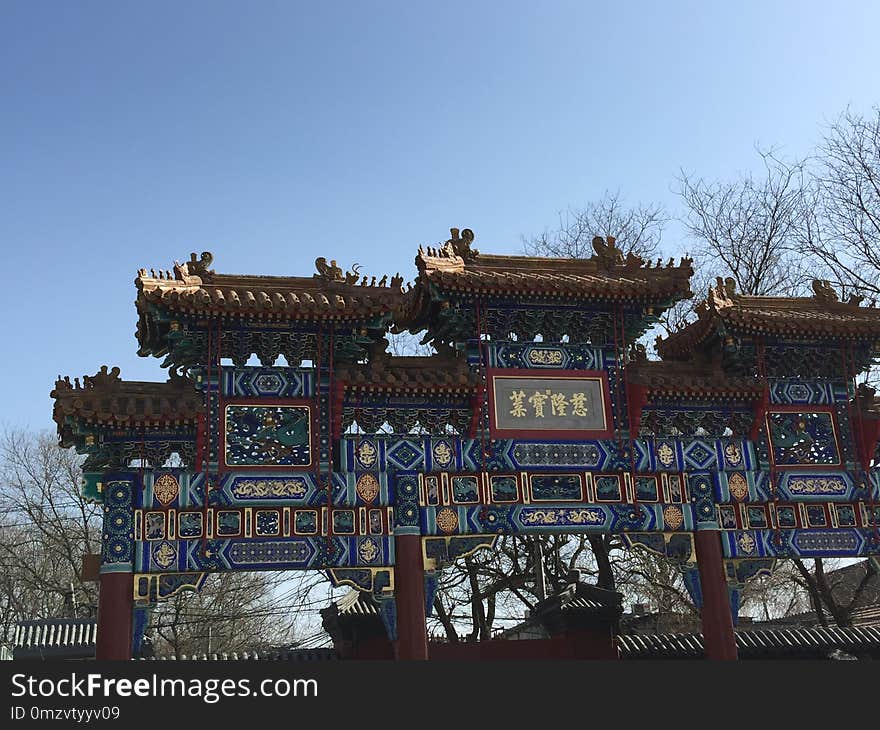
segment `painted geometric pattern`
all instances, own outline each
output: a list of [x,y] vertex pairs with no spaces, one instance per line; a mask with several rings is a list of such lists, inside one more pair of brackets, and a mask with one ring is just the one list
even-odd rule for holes
[[646,439],[638,444],[647,443],[650,461],[641,469],[645,471],[703,471],[747,470],[755,468],[757,464],[753,444],[749,440],[732,438],[712,439],[698,439]]
[[134,576],[134,596],[136,603],[152,603],[172,597],[182,591],[198,591],[207,579],[207,572],[195,572],[193,573],[146,574],[138,574]]
[[[717,505],[719,523],[722,530],[773,529],[779,530],[790,529],[822,530],[853,527],[874,529],[874,521],[871,515],[871,506],[863,502],[853,503],[829,502],[791,503],[776,502],[756,504],[750,503]],[[876,507],[876,524],[880,527],[880,507]]]
[[225,405],[225,465],[232,467],[249,467],[272,466],[308,467],[312,464],[311,441],[311,410],[310,406],[262,405]]
[[471,443],[454,437],[409,436],[405,437],[361,436],[346,436],[341,441],[341,462],[343,470],[348,472],[361,471],[383,472],[398,470],[409,470],[430,471],[463,468],[462,455],[462,445]]
[[587,503],[564,503],[548,505],[496,505],[489,507],[427,507],[421,509],[421,525],[424,535],[472,534],[569,533],[603,533],[629,531],[685,531],[694,529],[690,505],[638,504],[634,505]]
[[[464,473],[398,474],[396,478],[398,485],[404,482],[417,484],[419,506],[439,506],[510,504],[515,503],[549,505],[557,503],[594,502],[633,504],[647,502],[680,504],[689,502],[685,486],[684,476],[680,474],[639,474],[621,473],[597,474],[589,472],[535,472],[500,473],[496,472]],[[713,474],[700,475],[710,485]],[[402,491],[398,488],[398,500]],[[711,502],[711,487],[708,493]]]
[[246,539],[209,539],[203,544],[201,540],[166,540],[158,542],[142,542],[137,545],[135,571],[139,573],[174,573],[194,571],[253,570],[283,570],[343,566],[385,566],[393,564],[393,536],[367,536],[351,537],[335,536],[331,538],[321,537],[306,537]]
[[714,498],[715,488],[715,481],[712,473],[687,473],[687,482],[696,521],[696,529],[718,529],[718,524]]
[[856,482],[848,472],[809,472],[797,473],[786,471],[777,474],[777,490],[780,497],[785,500],[829,500],[852,501],[858,499],[869,498],[867,485],[863,482]]
[[508,343],[490,347],[489,358],[490,366],[494,368],[514,368],[519,369],[532,368],[578,370],[597,370],[603,367],[602,349],[583,346],[574,346],[544,345],[537,343],[518,344]]
[[820,382],[814,382],[791,379],[786,380],[770,380],[770,402],[777,404],[795,405],[806,404],[820,404],[824,405],[847,400],[846,386],[842,383]]
[[[320,485],[314,473],[308,472],[281,474],[260,472],[237,471],[221,473],[219,480],[211,478],[210,505],[288,505],[293,504],[312,505],[327,504],[326,475],[322,477]],[[136,506],[148,509],[182,509],[203,506],[205,474],[201,472],[195,474],[177,470],[154,472],[147,470],[144,475],[145,489],[136,493]],[[355,505],[356,479],[354,474],[333,473],[332,503],[342,505]],[[167,487],[173,480],[177,485],[177,492],[172,500],[168,501],[159,498],[164,494],[166,498],[172,491]],[[375,504],[387,504],[387,488],[381,490]],[[164,486],[157,492],[157,486],[161,480]],[[385,484],[384,476],[376,478]]]
[[134,514],[134,540],[154,542],[170,539],[196,539],[220,537],[241,537],[246,538],[326,535],[329,528],[333,535],[381,535],[389,533],[389,509],[384,507],[347,509],[335,507],[329,514],[325,508],[307,508],[293,509],[289,507],[237,508],[214,508],[206,510],[181,511],[175,510],[147,511],[137,510]]
[[634,464],[621,453],[621,445],[626,452],[630,441],[602,440],[553,441],[489,440],[485,442],[487,455],[483,456],[484,443],[479,439],[464,439],[453,437],[346,436],[341,443],[342,467],[345,471],[366,470],[380,472],[398,470],[441,471],[454,469],[463,471],[541,469],[567,469],[576,468],[600,471],[629,470],[634,467],[639,472],[666,471],[736,471],[757,469],[758,464],[753,444],[748,440],[732,438],[710,439],[638,439],[632,440]]
[[[719,504],[768,502],[779,500],[796,502],[827,501],[853,502],[859,500],[880,502],[880,473],[872,472],[867,482],[847,472],[787,471],[776,472],[772,485],[769,471],[691,472],[693,478],[705,477],[710,480],[712,501]],[[210,506],[288,507],[325,505],[327,501],[326,474],[318,481],[314,473],[272,474],[236,471],[221,474],[218,481],[211,481]],[[573,490],[579,490],[587,498],[602,501],[629,501],[632,487],[623,488],[621,478],[631,481],[629,465],[601,472],[577,465],[542,467],[541,471],[510,469],[498,473],[529,474],[519,496],[527,501],[555,501],[552,492],[562,490],[560,499],[570,500]],[[144,489],[134,490],[135,507],[149,511],[202,509],[205,475],[176,470],[144,471]],[[332,502],[338,506],[387,506],[393,503],[390,483],[393,471],[332,473]],[[451,472],[424,472],[438,475],[435,489],[438,501],[426,504],[465,504],[483,501],[479,468],[466,471],[453,468]],[[659,500],[680,501],[684,484],[681,472],[653,472],[665,496],[657,495]],[[652,500],[644,472],[636,471],[637,501]],[[570,474],[577,474],[585,487],[563,485]],[[437,439],[434,444],[446,445],[446,439]],[[459,474],[451,482],[451,473]],[[125,475],[134,480],[137,474]]]
[[152,508],[175,508],[189,503],[189,495],[191,491],[191,473],[180,470],[145,470],[143,474],[143,488],[134,491],[134,506]]
[[731,558],[802,557],[837,557],[853,555],[880,555],[880,544],[873,530],[850,528],[822,530],[746,530],[726,532],[722,534],[722,543],[725,556]]
[[133,538],[133,521],[132,504],[133,484],[132,480],[116,479],[109,479],[105,485],[101,563],[101,572],[129,572],[132,566]]
[[284,398],[305,398],[314,394],[314,371],[292,368],[266,367],[246,367],[238,368],[224,367],[222,375],[222,393],[224,397],[261,397]]

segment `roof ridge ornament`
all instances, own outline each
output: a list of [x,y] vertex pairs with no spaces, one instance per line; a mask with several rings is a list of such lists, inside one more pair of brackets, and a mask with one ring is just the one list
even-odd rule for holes
[[213,262],[213,254],[208,251],[203,251],[199,259],[194,251],[191,253],[189,261],[182,264],[176,261],[174,264],[174,278],[189,283],[192,277],[197,277],[202,281],[208,281],[215,272],[210,267]]
[[318,257],[315,261],[315,265],[317,273],[312,276],[315,278],[323,279],[326,281],[337,281],[339,282],[346,281],[342,270],[337,264],[336,260],[331,260],[328,265],[326,257]]
[[824,280],[814,279],[812,282],[812,287],[815,299],[827,303],[839,302],[839,298],[837,293],[828,280]]
[[114,385],[121,382],[120,375],[120,368],[116,366],[109,370],[107,365],[102,365],[99,371],[93,376],[84,376],[83,379],[84,388],[89,389],[93,389],[97,387],[104,387]]
[[[591,258],[598,261],[599,265],[606,269],[621,267],[628,269],[640,268],[645,265],[645,260],[631,251],[625,255],[622,249],[617,246],[616,238],[612,236],[601,237],[597,235],[591,240],[595,255]],[[671,259],[670,266],[675,262]],[[658,259],[658,269],[661,263]]]
[[724,278],[717,276],[715,286],[710,284],[707,302],[712,309],[730,306],[733,302],[736,295],[736,284],[735,279],[731,277]]
[[450,229],[451,238],[446,241],[444,249],[450,249],[453,254],[458,256],[467,261],[471,260],[479,255],[479,251],[471,248],[475,235],[471,229],[467,228],[460,231],[455,226]]
[[315,261],[316,273],[312,278],[334,283],[344,283],[350,286],[389,288],[399,290],[403,290],[403,278],[399,273],[389,278],[387,274],[377,281],[376,276],[361,275],[361,265],[356,263],[352,265],[351,270],[345,273],[335,260],[331,260],[328,264],[326,257],[318,257]]

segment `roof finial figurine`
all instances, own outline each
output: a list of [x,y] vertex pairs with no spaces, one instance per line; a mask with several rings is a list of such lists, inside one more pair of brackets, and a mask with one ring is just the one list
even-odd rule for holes
[[360,277],[360,265],[356,263],[352,265],[351,271],[345,274],[345,282],[350,285],[356,285]]
[[835,302],[839,301],[839,298],[834,288],[833,288],[828,280],[823,280],[813,279],[812,286],[814,292],[814,296],[821,301],[826,302]]
[[[209,268],[213,261],[213,254],[205,250],[198,259],[196,252],[192,252],[189,261],[183,264],[175,261],[173,269],[173,279],[180,281],[185,281],[190,277],[198,277],[203,280],[208,279],[214,272]],[[172,276],[170,272],[166,272],[166,278],[170,280]]]
[[866,298],[862,295],[858,294],[851,294],[847,300],[847,304],[856,306],[860,306],[862,302]]
[[470,229],[466,228],[460,231],[454,227],[450,229],[451,238],[447,242],[447,246],[450,246],[455,254],[465,260],[471,260],[480,253],[476,250],[472,249],[471,245],[475,237],[474,232]]
[[607,268],[624,265],[625,261],[623,253],[616,245],[616,238],[609,236],[604,239],[600,236],[595,236],[592,240],[592,245],[600,264]]
[[318,273],[313,276],[316,278],[322,278],[328,281],[345,281],[342,270],[337,264],[336,260],[331,260],[328,265],[326,257],[318,257],[315,261],[315,266]]

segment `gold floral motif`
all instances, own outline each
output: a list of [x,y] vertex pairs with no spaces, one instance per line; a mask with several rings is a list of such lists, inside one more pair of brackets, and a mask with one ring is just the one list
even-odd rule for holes
[[663,466],[668,467],[674,463],[675,459],[675,453],[671,446],[667,442],[663,442],[657,447],[656,451],[657,457]]
[[589,509],[542,509],[524,513],[522,519],[524,524],[538,525],[589,524],[600,524],[603,520],[602,513]]
[[444,441],[440,441],[433,446],[433,457],[435,462],[438,466],[445,467],[451,463],[453,454],[449,445]]
[[365,467],[369,468],[376,462],[377,456],[377,449],[370,441],[366,440],[360,443],[357,448],[357,457],[359,462]]
[[748,495],[749,491],[747,481],[743,474],[736,472],[729,475],[728,480],[728,488],[731,495],[734,499],[741,501]]
[[728,443],[724,448],[724,455],[728,465],[736,467],[742,463],[742,452],[738,445],[734,443]]
[[538,510],[524,514],[522,519],[524,524],[556,524],[560,521],[561,515],[561,510]]
[[364,563],[373,563],[378,557],[380,553],[380,549],[375,540],[371,538],[367,538],[362,541],[358,549],[359,556]]
[[369,504],[373,502],[380,490],[380,485],[376,477],[371,474],[363,474],[357,479],[356,491],[358,495],[365,503]]
[[453,532],[457,529],[459,521],[457,513],[452,509],[447,507],[438,511],[436,518],[436,522],[439,529],[443,532],[448,534]]
[[568,511],[567,519],[570,524],[595,524],[603,522],[602,516],[596,510],[582,509],[573,509]]
[[307,486],[305,480],[301,478],[294,478],[290,479],[252,479],[236,481],[232,489],[233,496],[240,499],[292,498],[303,497],[307,491]]
[[840,480],[836,478],[820,477],[798,477],[789,479],[788,490],[794,494],[839,494],[845,491],[844,486]]
[[441,532],[448,534],[455,531],[458,526],[458,514],[456,514],[455,510],[448,507],[445,507],[438,512],[437,513],[437,526]]
[[738,544],[742,553],[751,554],[754,552],[756,545],[754,538],[747,532],[741,532],[738,540]]
[[153,560],[160,568],[167,569],[173,564],[176,558],[176,552],[173,546],[168,541],[164,541],[155,546],[152,552]]
[[164,506],[170,504],[177,496],[180,490],[179,483],[175,476],[167,473],[159,476],[154,483],[153,492],[157,500]]
[[563,361],[563,353],[561,350],[549,349],[544,349],[538,350],[536,349],[529,352],[528,359],[531,364],[540,365],[560,365]]
[[665,525],[669,528],[675,530],[681,527],[683,523],[683,512],[678,506],[667,506],[664,510],[663,514]]

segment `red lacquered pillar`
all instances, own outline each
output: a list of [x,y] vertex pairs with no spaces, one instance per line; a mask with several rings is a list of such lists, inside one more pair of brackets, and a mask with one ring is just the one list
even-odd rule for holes
[[723,660],[737,660],[737,650],[727,583],[723,563],[723,559],[719,532],[714,530],[699,530],[694,533],[696,551],[703,603],[701,614],[706,659]]
[[96,659],[101,660],[130,660],[132,655],[134,539],[134,490],[135,476],[129,473],[110,473],[104,475],[103,490],[103,521],[96,646]]
[[428,660],[428,653],[423,560],[420,535],[408,534],[398,534],[395,538],[395,594],[397,605],[397,627],[396,658],[406,660]]
[[99,577],[99,598],[97,624],[96,655],[97,660],[131,660],[132,644],[133,590],[133,574],[129,572],[104,572]]

